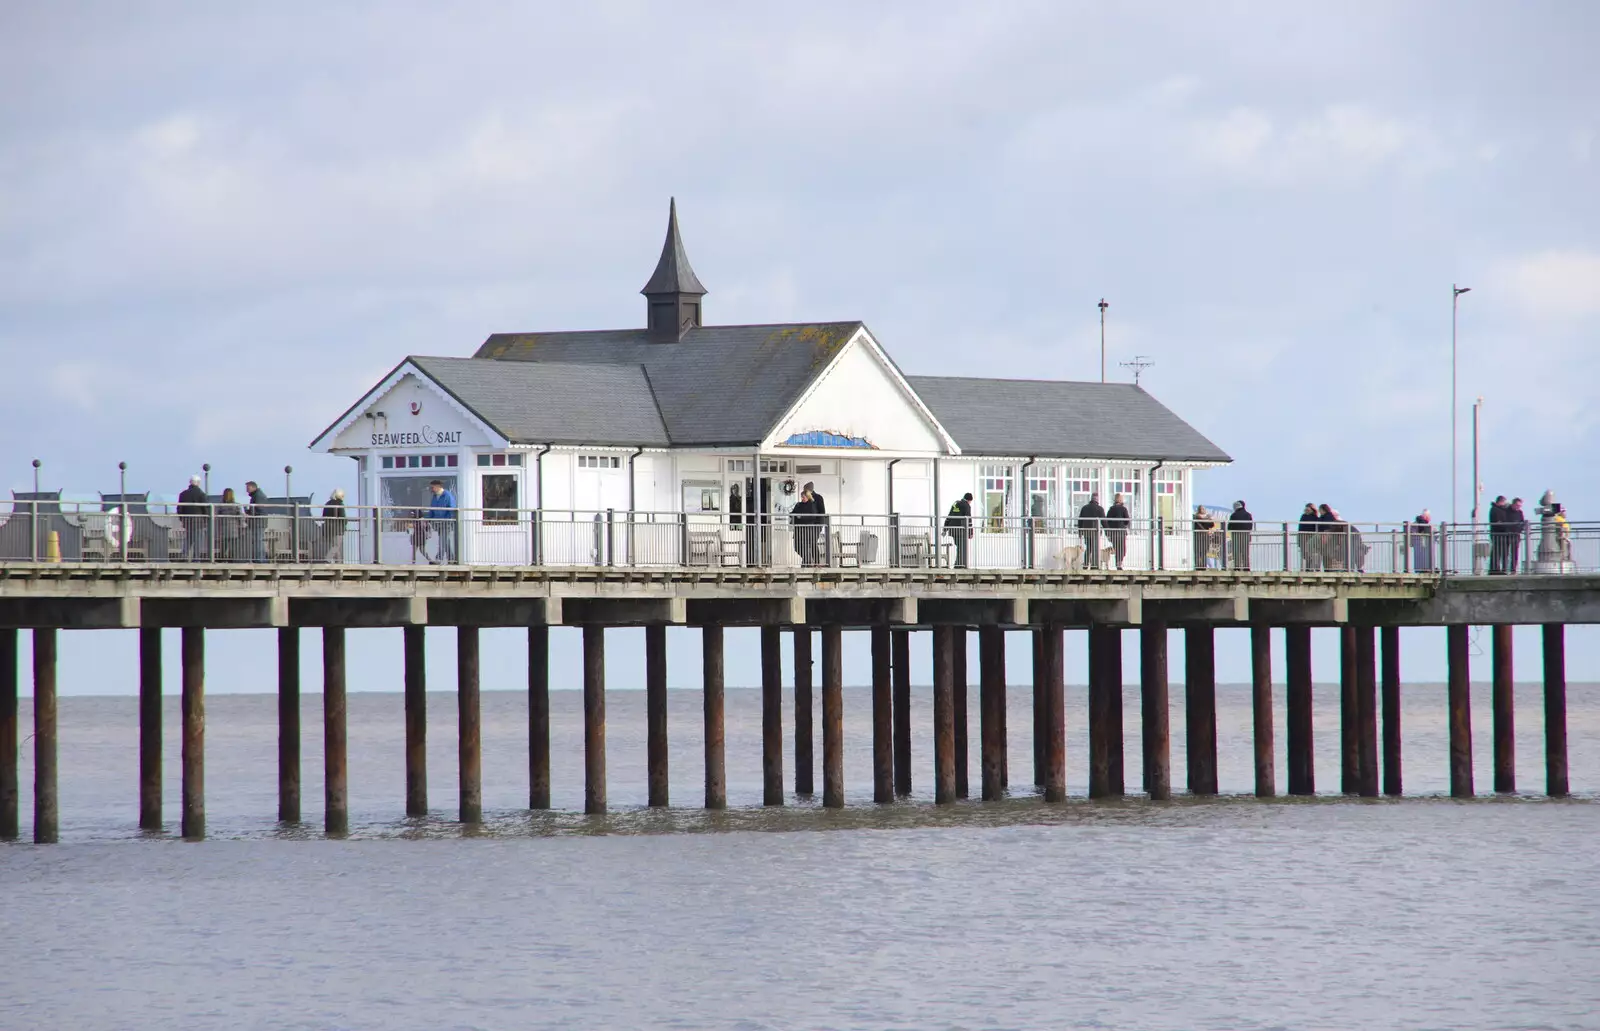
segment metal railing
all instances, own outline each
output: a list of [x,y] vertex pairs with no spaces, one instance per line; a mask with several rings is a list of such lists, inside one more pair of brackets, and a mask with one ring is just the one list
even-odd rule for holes
[[1559,575],[1600,572],[1600,523],[1568,524],[1552,520],[1493,530],[1484,525],[1336,522],[1304,528],[1297,522],[1086,520],[1053,517],[955,518],[900,515],[820,515],[632,512],[620,510],[444,509],[316,505],[305,499],[273,499],[262,505],[80,502],[32,499],[0,507],[0,562],[443,565],[747,569],[958,569],[1055,572],[1232,570],[1259,573],[1422,576]]

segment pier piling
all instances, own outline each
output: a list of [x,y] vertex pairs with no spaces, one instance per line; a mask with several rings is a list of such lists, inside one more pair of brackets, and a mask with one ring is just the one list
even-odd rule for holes
[[284,627],[278,629],[278,795],[278,821],[296,823],[301,820],[301,706],[300,633],[298,628]]
[[1544,624],[1542,630],[1544,677],[1544,706],[1546,749],[1546,793],[1552,797],[1565,797],[1569,794],[1567,740],[1567,705],[1564,651],[1564,626],[1560,624]]
[[348,832],[346,648],[345,628],[336,626],[323,627],[324,756],[325,784],[325,834],[342,835]]
[[1047,777],[1047,745],[1049,722],[1049,705],[1047,697],[1048,671],[1048,657],[1045,652],[1044,629],[1039,628],[1032,630],[1032,673],[1033,677],[1032,710],[1033,731],[1032,735],[1034,783],[1038,789],[1043,790]]
[[535,624],[528,627],[529,757],[529,809],[540,810],[550,809],[551,803],[549,715],[549,625]]
[[980,736],[981,794],[984,801],[995,801],[1003,797],[1005,789],[1004,776],[1006,761],[1004,716],[1006,700],[1005,665],[1005,631],[999,626],[983,626],[979,630],[980,686]]
[[0,840],[15,840],[20,834],[18,763],[18,698],[19,694],[18,659],[18,631],[13,628],[0,628]]
[[968,679],[967,665],[969,638],[968,630],[964,625],[953,628],[952,649],[952,704],[954,739],[955,790],[957,798],[969,798],[969,760]]
[[50,628],[38,628],[33,631],[34,713],[34,747],[35,769],[34,792],[34,841],[41,844],[57,842],[59,838],[57,724],[57,630]]
[[702,627],[703,674],[704,758],[704,807],[710,810],[726,809],[724,689],[724,636],[721,624],[708,624]]
[[1066,800],[1066,743],[1064,682],[1063,631],[1060,625],[1050,624],[1043,631],[1040,645],[1045,683],[1044,698],[1045,763],[1043,793],[1046,802],[1061,802]]
[[426,627],[418,625],[407,625],[402,628],[405,740],[405,796],[406,814],[411,817],[427,816],[428,796],[426,750],[427,713],[426,708]]
[[1105,676],[1108,696],[1108,768],[1111,797],[1123,797],[1125,793],[1125,748],[1123,718],[1124,699],[1123,694],[1123,674],[1122,631],[1120,627],[1107,627],[1106,672]]
[[1378,731],[1374,628],[1369,625],[1356,626],[1356,667],[1358,768],[1357,791],[1361,797],[1379,797]]
[[605,659],[604,626],[586,623],[582,628],[584,673],[583,687],[585,758],[585,814],[604,814],[607,805],[605,746],[606,742],[605,707]]
[[894,732],[893,753],[895,791],[897,795],[909,795],[912,789],[911,753],[910,680],[910,631],[897,629],[891,631],[891,658],[893,685]]
[[1499,793],[1515,793],[1515,780],[1514,677],[1513,626],[1506,624],[1495,624],[1492,628],[1492,695],[1494,774],[1494,792]]
[[822,706],[823,758],[823,805],[828,808],[842,808],[844,804],[844,743],[842,689],[842,627],[838,624],[825,624],[821,630],[823,666]]
[[948,804],[955,801],[953,686],[953,648],[954,628],[947,624],[935,624],[932,633],[935,799],[937,804]]
[[1111,698],[1109,678],[1109,653],[1112,647],[1111,638],[1116,632],[1109,627],[1095,623],[1088,628],[1088,670],[1089,776],[1088,793],[1090,798],[1103,798],[1111,795]]
[[1214,628],[1210,625],[1192,625],[1185,629],[1185,680],[1188,790],[1192,795],[1213,796],[1218,793],[1214,643]]
[[1340,627],[1340,722],[1341,794],[1357,794],[1359,785],[1359,752],[1356,627],[1350,623]]
[[1448,706],[1449,754],[1451,793],[1452,797],[1470,797],[1474,795],[1470,698],[1470,667],[1468,627],[1462,623],[1447,626]]
[[647,758],[648,804],[652,807],[665,807],[669,805],[669,769],[668,744],[666,626],[662,624],[650,624],[645,627],[646,646]]
[[140,784],[139,825],[142,830],[160,831],[162,827],[162,652],[161,630],[157,627],[142,627],[139,631],[139,666]]
[[1312,629],[1310,625],[1297,623],[1285,626],[1286,694],[1286,735],[1288,794],[1295,796],[1310,796],[1315,794],[1313,713]]
[[812,631],[809,626],[794,626],[793,631],[795,737],[795,791],[798,796],[807,797],[814,794],[814,749],[813,650]]
[[870,629],[872,680],[873,747],[874,800],[878,803],[892,802],[894,798],[894,758],[893,754],[891,644],[889,627],[875,626]]
[[1260,797],[1272,797],[1276,795],[1275,774],[1275,751],[1271,665],[1271,628],[1264,624],[1255,624],[1250,627],[1252,666],[1252,699],[1255,796]]
[[1168,653],[1168,630],[1163,623],[1147,623],[1140,627],[1141,661],[1141,693],[1143,786],[1152,800],[1168,800],[1171,795]]
[[482,822],[482,772],[480,682],[480,629],[476,626],[462,625],[457,628],[458,708],[458,776],[460,821],[465,824],[477,824]]
[[1402,748],[1400,679],[1399,627],[1385,626],[1380,629],[1382,737],[1383,757],[1383,794],[1399,797],[1402,793]]
[[198,627],[184,627],[181,631],[181,775],[182,789],[181,834],[185,839],[194,840],[204,839],[205,834],[204,755],[205,710],[204,703],[205,655],[205,630]]
[[779,806],[784,805],[782,769],[783,765],[782,738],[781,632],[778,624],[763,624],[760,629],[763,724],[763,804],[767,806]]

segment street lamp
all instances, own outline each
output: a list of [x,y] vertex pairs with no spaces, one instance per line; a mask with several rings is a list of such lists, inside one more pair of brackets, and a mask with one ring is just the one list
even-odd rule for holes
[[1106,358],[1105,335],[1105,320],[1108,304],[1103,297],[1097,304],[1100,311],[1100,334],[1101,356],[1101,382],[1106,383]]
[[1480,428],[1480,414],[1484,404],[1484,398],[1480,396],[1474,402],[1472,413],[1472,485],[1473,499],[1471,519],[1475,527],[1478,521],[1482,489],[1479,471]]
[[1457,286],[1453,284],[1452,315],[1451,372],[1451,477],[1451,523],[1457,522],[1457,472],[1458,464],[1457,451],[1458,441],[1457,418],[1457,317],[1459,298],[1462,294],[1470,292],[1471,288]]

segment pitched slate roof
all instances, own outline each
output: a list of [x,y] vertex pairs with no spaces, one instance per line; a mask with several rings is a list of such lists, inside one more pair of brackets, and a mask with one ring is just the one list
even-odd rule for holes
[[910,376],[908,382],[966,454],[980,455],[1100,458],[1109,459],[1229,462],[1232,458],[1137,385],[1032,380]]
[[600,444],[666,447],[670,442],[642,364],[542,362],[504,362],[465,358],[414,357],[409,360],[469,410],[514,443],[567,445]]
[[[521,375],[537,380],[535,369],[551,363],[642,367],[668,438],[674,446],[717,446],[754,445],[762,439],[863,324],[855,322],[696,327],[688,330],[680,342],[660,342],[643,329],[576,332],[494,334],[476,351],[475,359],[496,359],[485,376],[492,381],[495,368],[531,367]],[[588,443],[612,442],[617,429],[601,417],[588,424],[608,429],[595,435]],[[580,391],[585,403],[601,394],[591,385]]]

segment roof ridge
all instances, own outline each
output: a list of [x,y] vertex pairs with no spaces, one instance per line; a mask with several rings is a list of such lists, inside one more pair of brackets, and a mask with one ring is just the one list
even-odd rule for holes
[[1032,383],[1055,385],[1067,384],[1099,387],[1104,386],[1108,387],[1115,386],[1143,389],[1140,384],[1120,382],[1102,382],[1083,380],[1061,379],[1048,379],[1036,377],[1002,377],[907,374],[908,379],[931,380],[936,379],[981,382]]

